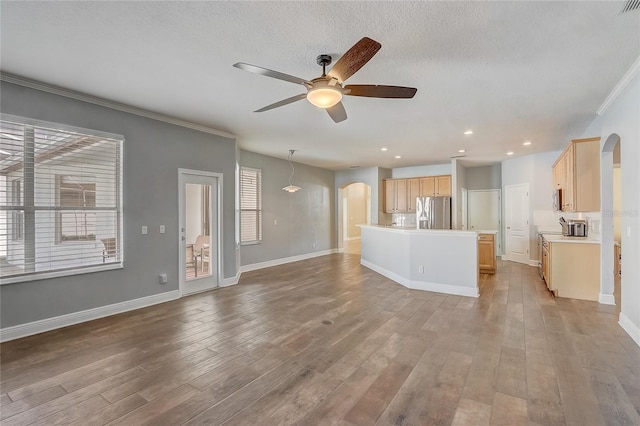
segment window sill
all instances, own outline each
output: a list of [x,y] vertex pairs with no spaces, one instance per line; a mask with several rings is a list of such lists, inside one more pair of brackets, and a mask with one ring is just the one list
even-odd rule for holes
[[101,265],[90,266],[83,268],[45,272],[41,272],[30,274],[4,278],[0,279],[0,285],[14,284],[17,283],[35,281],[45,279],[64,277],[83,274],[119,269],[123,269],[123,262],[118,263],[113,263]]
[[243,242],[239,245],[244,246],[256,245],[261,244],[261,241],[254,241],[250,242]]

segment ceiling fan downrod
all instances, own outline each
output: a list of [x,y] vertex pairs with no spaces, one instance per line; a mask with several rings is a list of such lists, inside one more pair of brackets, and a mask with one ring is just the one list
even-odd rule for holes
[[332,61],[332,57],[330,55],[324,54],[320,54],[322,55],[317,56],[316,60],[318,65],[322,66],[323,70],[322,77],[326,77],[326,66],[330,65]]

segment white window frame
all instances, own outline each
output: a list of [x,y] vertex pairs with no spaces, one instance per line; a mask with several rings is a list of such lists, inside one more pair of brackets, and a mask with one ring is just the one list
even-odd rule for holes
[[[241,220],[240,225],[240,239],[241,245],[253,245],[261,243],[263,235],[262,231],[263,225],[262,190],[263,185],[262,170],[254,168],[241,166],[240,169],[240,216]],[[255,190],[257,198],[255,202],[258,207],[255,209],[247,209],[242,207],[244,194],[243,193],[243,175],[245,170],[258,173],[260,182],[259,187]],[[256,239],[244,241],[244,237],[242,234],[242,213],[246,211],[256,212]]]
[[[116,218],[118,223],[117,236],[119,243],[119,260],[115,262],[38,272],[27,272],[17,275],[3,277],[0,281],[0,285],[9,284],[76,275],[101,271],[120,269],[124,268],[124,225],[123,202],[123,170],[124,166],[123,155],[125,138],[121,135],[57,123],[50,122],[1,113],[0,120],[16,123],[28,126],[34,126],[71,132],[80,133],[86,135],[119,140],[119,154],[117,158],[119,165],[118,173],[115,177],[118,193],[116,201],[117,205]],[[23,181],[22,188],[23,193],[22,200],[25,215],[28,210],[32,212],[38,210],[55,210],[55,207],[47,208],[26,205],[27,198],[26,187]],[[27,234],[27,222],[23,220],[24,227],[23,236]],[[55,223],[52,223],[53,232],[57,231]],[[35,223],[34,229],[30,231],[35,233]]]

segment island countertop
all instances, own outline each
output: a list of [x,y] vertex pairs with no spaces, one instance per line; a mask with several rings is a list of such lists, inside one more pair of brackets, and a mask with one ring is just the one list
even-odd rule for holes
[[412,232],[424,234],[425,233],[431,233],[435,235],[446,235],[467,236],[481,234],[497,234],[498,230],[467,230],[445,229],[418,229],[414,226],[410,227],[403,226],[383,225],[367,225],[361,224],[356,226],[358,226],[362,228],[367,227],[399,232]]

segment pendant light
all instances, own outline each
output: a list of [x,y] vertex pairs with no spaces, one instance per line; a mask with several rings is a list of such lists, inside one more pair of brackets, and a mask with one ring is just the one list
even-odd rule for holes
[[293,185],[292,186],[291,180],[295,172],[294,167],[291,161],[291,158],[295,151],[296,150],[289,150],[288,161],[292,171],[289,177],[289,185],[282,188],[282,190],[288,192],[293,193],[299,191],[301,188],[297,186]]

